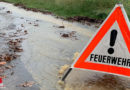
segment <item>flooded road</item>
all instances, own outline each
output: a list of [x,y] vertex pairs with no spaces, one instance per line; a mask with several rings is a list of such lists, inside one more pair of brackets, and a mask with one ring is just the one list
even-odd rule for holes
[[[42,90],[57,90],[56,86],[59,79],[58,76],[58,72],[61,66],[65,64],[72,64],[73,60],[72,60],[74,52],[80,52],[86,43],[93,34],[95,32],[95,28],[94,25],[92,26],[83,25],[78,23],[74,23],[61,20],[62,19],[57,19],[50,15],[44,15],[40,13],[30,12],[32,11],[26,11],[22,9],[13,6],[13,5],[1,2],[0,1],[0,6],[1,10],[0,11],[1,27],[6,27],[9,25],[4,23],[9,23],[10,27],[14,30],[18,29],[21,30],[26,30],[28,34],[22,37],[26,38],[22,44],[23,51],[21,56],[19,59],[18,63],[22,63],[23,68],[26,68],[21,72],[23,72],[25,76],[24,75],[23,79],[27,79],[27,77],[30,77],[30,80],[34,80],[40,88]],[[63,26],[66,28],[59,28],[59,26]],[[24,90],[31,90],[29,88],[25,88]],[[11,11],[8,14],[7,11]],[[34,90],[39,90],[38,88]],[[4,81],[8,83],[6,80]],[[19,71],[19,67],[18,70],[16,71]],[[17,83],[18,81],[14,82]],[[23,90],[23,89],[21,89],[19,90]],[[12,19],[9,18],[14,18]]]
[[[9,78],[5,78],[4,81],[7,90],[60,90],[58,89],[63,90],[57,86],[57,82],[59,79],[58,72],[61,66],[65,65],[66,64],[70,65],[74,62],[72,61],[75,52],[81,52],[81,51],[92,36],[96,30],[95,25],[83,25],[79,23],[73,22],[69,22],[59,19],[55,18],[54,16],[41,14],[41,13],[29,11],[26,11],[20,8],[16,7],[11,4],[0,2],[0,20],[1,25],[0,32],[8,33],[14,31],[23,31],[28,35],[19,36],[25,39],[22,44],[23,52],[19,54],[22,56],[10,63],[15,64],[16,67],[13,68],[14,74],[15,75],[9,75]],[[77,90],[82,86],[84,87],[86,81],[92,80],[96,81],[97,80],[105,75],[104,73],[95,72],[91,71],[75,69],[73,69],[73,70],[69,75],[66,80],[70,86],[64,90]],[[29,88],[21,87],[15,87],[18,85],[26,81],[34,81],[37,83],[32,87],[27,87]],[[129,83],[130,79],[129,81],[127,78],[120,77],[119,82],[123,82],[123,85],[128,86],[130,86]],[[2,49],[6,46],[3,42],[4,40],[1,38],[3,45],[2,44],[0,48]],[[91,90],[92,89],[85,88],[81,90]],[[96,85],[92,90],[96,90]],[[100,88],[99,88],[99,90],[105,90]],[[72,87],[75,87],[75,89],[72,89]],[[119,89],[114,89],[115,90],[121,90]],[[12,71],[6,71],[8,72],[6,73],[10,72]],[[113,89],[109,89],[109,90],[113,90]]]
[[[8,75],[8,78],[3,79],[6,87],[6,90],[60,90],[58,89],[63,90],[57,86],[57,82],[59,79],[58,72],[61,66],[65,65],[66,64],[71,65],[73,62],[73,57],[75,52],[81,52],[81,51],[92,36],[96,30],[95,25],[83,25],[79,23],[73,22],[69,22],[59,19],[55,18],[54,16],[41,14],[41,13],[29,11],[26,11],[20,8],[16,7],[11,4],[0,2],[0,33],[7,33],[9,34],[13,32],[13,31],[17,31],[21,32],[22,31],[28,35],[19,36],[25,39],[22,44],[23,52],[19,54],[22,56],[18,58],[10,63],[14,64],[16,67],[13,68],[14,75]],[[68,88],[67,86],[65,90],[79,90],[80,87],[83,86],[83,90],[96,90],[97,86],[96,85],[93,89],[89,89],[88,85],[87,88],[84,88],[85,82],[90,81],[88,80],[93,80],[94,82],[105,75],[104,73],[95,72],[91,71],[75,69],[73,69],[73,70],[69,75],[66,80],[68,83]],[[24,87],[15,87],[18,85],[26,81],[35,81],[36,84],[34,86],[26,88]],[[128,87],[130,86],[129,84],[130,80],[127,78],[122,77],[118,77],[119,82],[122,82],[121,85]],[[2,43],[0,48],[1,50],[5,48],[4,39],[1,38]],[[120,89],[117,89],[114,88],[110,89],[107,90],[121,90]],[[112,76],[112,80],[113,79],[117,76]],[[8,71],[5,73],[11,72],[13,71]],[[100,88],[99,88],[99,90],[105,90]],[[120,83],[116,84],[120,86]],[[122,90],[126,90],[124,89],[120,88]],[[75,87],[75,89],[72,88]]]
[[[38,22],[39,27],[29,27],[28,29],[28,33],[29,33],[27,38],[28,38],[23,44],[24,49],[25,51],[21,60],[23,61],[29,71],[32,75],[35,80],[40,84],[41,90],[57,90],[56,87],[57,82],[59,78],[58,77],[58,72],[61,66],[65,64],[71,64],[73,61],[72,62],[73,54],[77,51],[81,52],[80,51],[83,47],[87,41],[90,37],[90,35],[88,35],[88,31],[85,29],[80,28],[79,30],[77,29],[73,29],[69,28],[69,26],[65,26],[65,28],[58,28],[57,29],[58,25],[52,22],[48,22],[43,20]],[[75,37],[67,38],[61,37],[62,32],[63,33],[68,33],[76,31],[75,32],[76,40]]]

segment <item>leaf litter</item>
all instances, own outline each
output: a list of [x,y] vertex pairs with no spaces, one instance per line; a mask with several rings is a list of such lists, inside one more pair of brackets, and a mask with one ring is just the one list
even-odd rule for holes
[[31,87],[36,83],[33,81],[27,81],[17,86],[18,87]]

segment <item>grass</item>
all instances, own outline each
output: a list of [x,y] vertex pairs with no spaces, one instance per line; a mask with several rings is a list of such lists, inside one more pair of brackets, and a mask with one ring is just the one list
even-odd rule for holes
[[[42,11],[47,10],[55,14],[56,15],[64,17],[64,18],[78,16],[86,16],[90,18],[103,20],[104,19],[106,18],[109,13],[116,3],[119,3],[119,0],[3,0],[11,3],[20,3],[24,5],[29,8],[35,8]],[[130,0],[123,0],[122,2],[125,8],[129,18],[130,18]]]

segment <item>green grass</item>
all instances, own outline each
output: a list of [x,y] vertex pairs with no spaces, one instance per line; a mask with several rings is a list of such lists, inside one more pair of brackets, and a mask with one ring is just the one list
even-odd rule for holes
[[[114,6],[115,4],[119,2],[119,0],[3,0],[11,3],[20,3],[25,5],[26,7],[31,8],[35,8],[42,11],[47,10],[55,14],[56,15],[64,17],[64,18],[76,16],[86,16],[90,18],[97,19],[105,19],[108,14],[109,14],[111,10]],[[130,18],[130,0],[123,0],[122,2],[125,8],[129,18]]]

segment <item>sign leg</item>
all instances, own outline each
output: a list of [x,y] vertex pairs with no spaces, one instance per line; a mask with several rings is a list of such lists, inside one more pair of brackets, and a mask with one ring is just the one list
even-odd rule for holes
[[68,75],[72,70],[72,68],[69,68],[68,70],[62,78],[62,81],[66,81],[65,80]]

